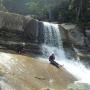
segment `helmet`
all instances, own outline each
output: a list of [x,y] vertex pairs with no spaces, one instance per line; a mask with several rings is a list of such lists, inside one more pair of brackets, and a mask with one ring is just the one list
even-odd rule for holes
[[22,43],[23,46],[25,46],[25,43]]

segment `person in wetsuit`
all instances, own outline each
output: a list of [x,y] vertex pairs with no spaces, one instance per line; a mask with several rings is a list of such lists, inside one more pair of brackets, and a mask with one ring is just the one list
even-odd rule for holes
[[53,54],[49,56],[49,61],[52,62],[55,60],[55,55]]
[[58,68],[61,66],[62,68],[62,65],[58,64],[55,60],[54,62],[55,58],[55,55],[53,54],[49,56],[49,58],[50,64],[51,64]]
[[54,62],[55,58],[55,55],[53,54],[49,56],[50,65],[51,64],[55,66],[55,67],[59,68],[59,64],[55,61]]

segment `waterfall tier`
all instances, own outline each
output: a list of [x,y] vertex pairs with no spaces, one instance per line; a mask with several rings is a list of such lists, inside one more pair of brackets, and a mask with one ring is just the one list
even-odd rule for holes
[[62,43],[61,39],[60,32],[58,25],[59,24],[54,24],[46,22],[43,22],[43,26],[44,34],[44,44],[51,46],[59,47],[63,45],[62,44],[61,41]]

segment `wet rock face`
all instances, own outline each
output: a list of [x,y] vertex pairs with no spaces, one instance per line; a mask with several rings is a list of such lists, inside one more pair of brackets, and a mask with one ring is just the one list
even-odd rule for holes
[[38,44],[43,43],[44,35],[43,29],[43,25],[42,22],[41,22],[37,20],[31,19],[33,20],[31,20],[25,25],[24,30],[26,41],[26,42],[37,43]]
[[29,21],[25,26],[24,29],[25,34],[25,38],[30,42],[32,42],[32,43],[36,41],[37,37],[38,29],[38,21],[34,20]]
[[68,31],[60,25],[59,24],[59,29],[61,34],[60,34],[63,42],[68,43],[69,43]]
[[80,31],[79,27],[78,27],[75,25],[62,25],[60,26],[64,28],[63,29],[62,31],[64,32],[61,32],[62,36],[63,42],[70,44],[72,44],[80,46],[84,46],[84,39],[85,37],[83,33],[81,32]]
[[[28,18],[22,15],[17,14],[13,13],[6,12],[0,11],[0,45],[1,45],[8,48],[9,49],[11,49],[16,50],[16,49],[18,45],[22,45],[23,42],[26,43],[25,48],[29,50],[27,51],[35,52],[35,51],[39,52],[38,49],[38,45],[31,44],[32,42],[33,40],[34,42],[34,36],[36,40],[36,28],[37,30],[36,23],[35,25],[33,24],[37,21],[33,22],[35,21],[30,19],[32,18],[30,17]],[[29,22],[32,24],[29,24],[31,26],[28,26],[28,21]],[[34,50],[34,46],[35,48],[37,50]],[[29,36],[30,38],[27,37]],[[31,22],[29,21],[31,20]],[[24,28],[25,27],[27,28]],[[31,28],[28,28],[29,27]]]
[[77,45],[83,46],[84,44],[84,37],[83,33],[81,33],[77,27],[73,29],[68,32],[69,39],[72,44]]

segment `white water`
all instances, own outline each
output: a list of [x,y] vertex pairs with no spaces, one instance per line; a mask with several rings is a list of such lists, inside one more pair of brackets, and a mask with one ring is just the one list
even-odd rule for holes
[[[56,61],[60,64],[64,65],[64,68],[74,75],[78,80],[77,82],[83,83],[87,83],[90,84],[90,69],[88,69],[84,66],[86,65],[83,65],[80,61],[76,60],[72,59],[74,60],[69,60],[65,57],[65,53],[64,52],[61,38],[60,34],[57,34],[57,35],[59,39],[54,39],[59,41],[57,42],[61,44],[57,44],[62,46],[58,47],[60,48],[49,46],[46,42],[50,42],[48,43],[53,42],[49,40],[52,40],[52,36],[53,38],[52,34],[50,34],[50,38],[48,37],[47,39],[48,34],[47,36],[47,33],[45,33],[45,41],[44,45],[42,47],[43,54],[47,57],[51,56],[49,55],[53,53],[54,53],[56,57]],[[47,32],[46,28],[49,27],[47,28],[51,31],[47,31],[51,33],[52,33],[51,30],[51,26],[54,27],[52,26],[57,27],[53,29],[55,29],[54,32],[56,30],[57,33],[59,33],[59,29],[57,24],[51,24],[44,22],[45,27],[44,27]],[[47,59],[43,59],[47,61],[49,60]]]
[[[47,57],[48,58],[49,56],[52,52],[55,53],[56,59],[56,61],[60,64],[65,66],[63,67],[78,79],[77,83],[78,82],[82,83],[86,83],[90,84],[90,69],[87,69],[84,64],[83,65],[80,61],[72,59],[72,60],[67,59],[65,56],[63,51],[62,50],[64,49],[61,50],[54,47],[49,47],[44,45],[45,50],[47,50],[47,54],[45,51],[44,54],[45,56],[45,52]],[[50,62],[48,60],[48,59],[45,58],[43,60]]]
[[65,65],[63,66],[78,79],[77,83],[78,82],[82,83],[86,83],[90,84],[90,70],[85,67],[85,65],[83,65],[80,61],[70,60],[66,59],[59,61],[59,59],[57,59],[57,62]]
[[4,65],[7,69],[11,70],[12,67],[15,63],[16,65],[15,59],[11,57],[13,56],[9,55],[11,54],[5,53],[0,52],[0,64]]
[[44,44],[50,45],[51,46],[55,46],[59,47],[62,46],[61,39],[62,38],[57,36],[60,36],[60,32],[59,29],[58,24],[54,24],[46,22],[43,22],[44,28]]

